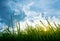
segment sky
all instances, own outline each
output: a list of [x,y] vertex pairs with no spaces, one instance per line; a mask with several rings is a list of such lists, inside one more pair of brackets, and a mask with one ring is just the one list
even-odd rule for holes
[[[33,22],[36,22],[37,24],[37,21],[41,20],[45,23],[44,19],[45,21],[45,19],[49,19],[49,21],[54,21],[58,23],[60,22],[59,19],[60,21],[60,0],[0,0],[0,27],[11,26],[12,24],[11,19],[13,22],[15,26],[15,23],[20,22],[22,26],[23,24],[24,26],[25,22],[27,22],[31,25],[33,25]],[[12,15],[12,20],[11,18]]]

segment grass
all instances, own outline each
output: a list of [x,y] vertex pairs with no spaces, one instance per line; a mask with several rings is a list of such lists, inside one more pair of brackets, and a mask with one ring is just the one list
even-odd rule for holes
[[[46,20],[48,24],[48,26],[45,26],[45,24],[40,20],[40,22],[44,27],[41,26],[41,25],[38,24],[35,26],[35,28],[33,26],[30,26],[30,25],[26,24],[26,29],[23,31],[20,30],[20,23],[18,22],[18,26],[15,27],[17,28],[17,31],[14,30],[13,26],[12,26],[12,31],[10,30],[9,26],[6,29],[4,29],[4,31],[3,31],[2,32],[0,31],[0,41],[60,41],[60,25],[58,24],[58,27],[57,24],[55,22],[53,22],[54,23],[55,27],[51,25],[50,22],[48,20]],[[18,32],[16,33],[16,32]],[[1,29],[0,30],[1,30]]]

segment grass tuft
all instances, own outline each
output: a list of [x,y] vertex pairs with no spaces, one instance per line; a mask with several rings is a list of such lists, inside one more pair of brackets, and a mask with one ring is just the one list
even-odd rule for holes
[[[40,20],[41,24],[44,26],[43,28],[41,25],[38,24],[38,25],[35,25],[35,27],[31,26],[28,23],[26,23],[26,29],[24,31],[21,31],[21,29],[20,29],[20,23],[19,22],[17,23],[18,25],[16,25],[16,28],[17,28],[17,34],[16,34],[16,31],[13,29],[14,27],[12,27],[12,31],[11,32],[9,26],[6,29],[4,29],[4,31],[1,32],[0,30],[0,41],[60,41],[60,24],[58,24],[58,27],[57,24],[54,22],[55,28],[50,23],[48,20],[46,20],[48,24],[48,26],[45,26],[44,23]],[[55,28],[56,28],[56,29]],[[55,29],[55,30],[54,29]],[[13,34],[12,34],[13,33]]]

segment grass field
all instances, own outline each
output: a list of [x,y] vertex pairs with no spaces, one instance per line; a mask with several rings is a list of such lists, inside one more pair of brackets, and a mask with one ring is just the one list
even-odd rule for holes
[[18,29],[17,30],[16,32],[12,26],[12,32],[9,27],[8,25],[8,29],[7,27],[4,31],[1,32],[0,30],[0,41],[60,41],[60,25],[55,23],[54,21],[54,26],[52,26],[48,20],[46,20],[48,24],[48,26],[44,26],[46,25],[41,21],[40,20],[41,24],[45,27],[40,26],[42,25],[37,25],[34,27],[27,24],[26,25],[26,29],[23,31],[20,30],[20,25],[18,22],[19,25],[15,27]]

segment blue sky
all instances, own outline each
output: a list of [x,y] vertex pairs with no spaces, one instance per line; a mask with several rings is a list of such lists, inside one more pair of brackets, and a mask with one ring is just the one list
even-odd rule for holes
[[12,24],[10,23],[11,19],[11,14],[13,17],[13,19],[14,23],[18,21],[22,22],[27,21],[31,21],[32,22],[36,20],[39,20],[43,18],[51,18],[51,20],[54,19],[52,20],[59,21],[60,19],[60,0],[0,0],[0,26],[5,25],[7,25],[11,26],[8,24]]

